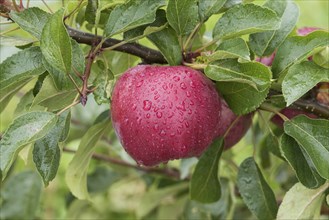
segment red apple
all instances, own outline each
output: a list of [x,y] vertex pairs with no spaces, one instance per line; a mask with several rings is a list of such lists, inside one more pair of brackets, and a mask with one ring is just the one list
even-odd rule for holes
[[235,144],[239,142],[246,133],[250,127],[252,122],[252,113],[247,115],[239,116],[239,117],[233,113],[233,111],[229,108],[227,104],[223,98],[221,98],[221,109],[220,126],[218,132],[217,130],[217,134],[219,137],[224,136],[228,129],[230,129],[224,139],[224,149],[228,149],[235,145]]
[[221,102],[213,82],[211,81],[200,72],[185,66],[159,66],[141,65],[130,69],[123,74],[116,83],[112,94],[111,113],[112,122],[117,135],[128,154],[139,164],[148,166],[152,166],[170,160],[198,156],[207,148],[217,135],[220,119]]

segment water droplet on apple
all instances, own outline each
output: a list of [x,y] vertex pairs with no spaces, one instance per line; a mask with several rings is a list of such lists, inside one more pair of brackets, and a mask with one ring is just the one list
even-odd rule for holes
[[188,90],[186,93],[187,98],[188,97],[192,96],[191,95],[191,94]]
[[152,102],[148,100],[144,100],[143,103],[143,109],[146,111],[150,110],[152,106]]
[[173,79],[174,81],[178,82],[180,79],[180,77],[178,76],[174,76]]
[[189,124],[186,120],[185,125],[187,129],[189,126]]
[[158,131],[157,130],[159,129],[159,125],[157,124],[154,125],[154,130]]
[[158,93],[155,97],[154,95],[154,99],[157,100],[161,97],[160,96]]
[[136,110],[137,106],[136,104],[133,104],[132,107],[133,110]]
[[180,85],[181,89],[185,90],[187,87],[185,83],[183,81]]
[[161,136],[165,136],[166,134],[165,130],[161,130],[160,134]]
[[162,112],[157,112],[156,114],[157,118],[161,118],[162,116]]
[[150,114],[148,112],[146,115],[146,118],[150,118]]
[[136,85],[136,87],[141,87],[144,81],[142,80],[140,80]]
[[140,124],[141,124],[141,122],[142,118],[140,117],[137,118],[137,123]]

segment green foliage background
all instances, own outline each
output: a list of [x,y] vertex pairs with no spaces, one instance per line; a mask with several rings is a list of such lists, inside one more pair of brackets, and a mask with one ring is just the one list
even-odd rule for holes
[[[67,153],[63,153],[56,178],[43,190],[37,216],[41,219],[61,219],[66,218],[83,219],[96,219],[105,218],[120,219],[135,218],[135,210],[139,210],[141,216],[148,209],[147,205],[153,202],[160,206],[157,217],[168,218],[173,217],[177,213],[182,212],[180,204],[184,203],[187,198],[173,201],[172,192],[161,192],[150,196],[150,202],[141,203],[141,198],[146,192],[147,182],[151,182],[152,178],[140,172],[94,160],[90,163],[89,170],[88,186],[92,196],[92,203],[74,199],[65,182],[65,174],[69,163],[74,155]],[[81,140],[81,134],[86,132],[99,114],[108,109],[107,105],[98,106],[90,97],[87,107],[75,106],[72,112],[73,117],[69,136],[65,146],[76,150]],[[294,1],[300,6],[300,17],[296,27],[313,26],[329,29],[329,1],[298,0]],[[271,157],[272,164],[263,174],[277,197],[281,199],[286,192],[297,180],[288,164],[272,156]],[[232,173],[236,173],[236,168],[226,161],[232,158],[235,164],[240,164],[244,159],[253,154],[252,142],[259,142],[259,137],[249,134],[235,147],[231,150],[223,153],[221,167],[221,175],[231,178]],[[21,98],[20,92],[12,100],[0,116],[0,133],[3,133],[13,119],[15,109]],[[31,155],[30,148],[26,147],[20,154],[20,158],[15,165],[13,172],[20,172],[34,166],[31,161],[25,159]],[[210,207],[190,203],[190,213],[185,214],[192,219],[210,218],[203,210],[214,210]],[[242,206],[242,200],[234,201],[236,208],[235,218],[254,218],[246,207]],[[7,57],[16,52],[16,48],[0,45],[1,62]],[[119,155],[125,155],[113,133],[112,134],[112,148]],[[109,151],[107,144],[101,141],[97,145],[96,152],[100,153]],[[184,186],[175,186],[171,181],[159,178],[159,185],[184,188]],[[219,16],[213,16],[207,24],[207,30],[212,29]],[[35,80],[23,88],[27,91],[34,86]],[[23,31],[13,32],[13,35],[23,36],[27,35]],[[49,2],[52,7],[57,8],[61,3]],[[178,160],[169,164],[175,167],[179,166]],[[5,31],[9,26],[1,25],[1,32]],[[157,201],[165,195],[169,195],[165,200]],[[148,218],[152,219],[157,214],[151,213]],[[221,190],[229,190],[229,182],[226,187]],[[263,1],[254,1],[254,3],[263,3]],[[265,164],[269,161],[257,161]],[[42,9],[46,9],[38,2]]]

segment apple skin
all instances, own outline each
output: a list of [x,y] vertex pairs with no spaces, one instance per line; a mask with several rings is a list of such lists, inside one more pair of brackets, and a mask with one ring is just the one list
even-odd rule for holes
[[138,164],[148,166],[153,166],[170,160],[198,156],[208,147],[217,135],[220,119],[221,111],[221,100],[213,82],[211,81],[200,72],[185,66],[162,66],[140,65],[126,71],[117,81],[113,90],[111,106],[111,118],[116,133],[126,151]]
[[[224,136],[227,130],[230,129],[224,139],[224,148],[225,150],[229,149],[239,142],[249,129],[252,123],[252,119],[253,113],[247,114],[248,115],[243,115],[238,118],[228,106],[224,99],[222,97],[221,99],[221,109],[220,126],[218,131],[217,132],[217,136],[221,137]],[[230,128],[231,124],[233,126]]]
[[[289,119],[291,119],[299,115],[305,115],[311,118],[318,118],[318,116],[314,114],[297,109],[288,107],[281,110],[280,113],[284,115]],[[281,117],[277,115],[276,115],[271,118],[271,121],[279,127],[283,127],[284,122],[282,118],[281,120]]]

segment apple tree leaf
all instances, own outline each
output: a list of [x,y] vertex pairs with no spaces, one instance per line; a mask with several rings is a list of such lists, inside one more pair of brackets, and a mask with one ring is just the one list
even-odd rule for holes
[[91,24],[95,24],[97,10],[99,6],[99,0],[88,0],[88,1],[85,12],[85,18],[87,22]]
[[295,36],[287,38],[279,47],[278,49],[272,65],[272,71],[274,75],[274,78],[278,78],[281,74],[291,66],[302,61],[313,54],[317,52],[323,48],[329,45],[328,39],[329,37],[329,32],[323,31],[315,31],[305,36]]
[[110,37],[116,34],[127,31],[140,26],[151,23],[155,20],[156,12],[157,9],[165,4],[165,0],[131,0],[124,4],[117,6],[111,13],[105,27],[104,34],[105,37]]
[[51,180],[55,178],[59,165],[61,152],[58,143],[61,141],[65,140],[68,133],[68,129],[70,121],[70,112],[66,111],[60,115],[57,122],[53,128],[47,133],[47,135],[40,139],[35,142],[33,150],[33,160],[35,164],[38,171],[43,179],[45,185],[47,186]]
[[26,49],[17,53],[3,61],[0,65],[1,72],[0,73],[0,89],[1,87],[0,95],[0,99],[6,96],[11,91],[16,90],[16,88],[22,86],[28,81],[37,76],[42,74],[46,70],[43,66],[41,61],[42,59],[42,55],[39,47],[32,47],[27,49]]
[[314,63],[315,63],[320,66],[324,68],[329,69],[329,46],[326,47],[321,51],[313,55],[313,59]]
[[329,82],[329,73],[328,69],[326,69],[315,64],[312,62],[306,61],[299,64],[297,64],[288,69],[288,72],[284,78],[282,84],[282,92],[286,101],[288,106],[300,98],[310,90],[317,84],[320,82]]
[[170,25],[176,32],[179,36],[185,36],[189,34],[195,27],[198,23],[199,22],[197,14],[198,14],[198,9],[197,0],[169,0],[167,8],[167,19]]
[[70,73],[71,69],[72,61],[72,48],[71,41],[63,22],[64,9],[60,9],[49,18],[44,26],[41,36],[40,45],[41,50],[43,55],[45,59],[52,67],[65,73]]
[[213,38],[216,39],[223,39],[221,40],[237,37],[242,35],[260,32],[268,30],[277,30],[280,26],[280,18],[278,18],[275,12],[267,8],[266,8],[252,4],[246,4],[244,5],[240,4],[235,6],[230,9],[219,19],[214,28],[213,33]]
[[89,128],[82,138],[79,146],[77,151],[68,166],[66,173],[65,179],[68,186],[73,195],[82,200],[85,199],[90,199],[87,188],[87,173],[90,161],[93,151],[96,146],[96,144],[105,131],[111,124],[108,120],[104,121],[96,124]]
[[2,173],[2,178],[5,178],[7,172],[17,155],[24,145],[28,144],[37,140],[41,138],[46,135],[49,131],[55,124],[58,118],[55,114],[48,112],[30,112],[16,118],[5,132],[0,142],[0,165]]
[[250,35],[250,48],[254,51],[256,55],[260,57],[264,56],[268,56],[273,53],[278,46],[284,41],[289,34],[294,28],[297,22],[299,15],[299,10],[297,4],[289,0],[278,1],[272,0],[268,0],[263,6],[274,10],[281,19],[281,23],[280,28],[274,31],[267,31]]
[[0,215],[0,219],[35,219],[39,205],[40,198],[42,189],[42,184],[41,180],[39,176],[36,172],[30,171],[25,171],[12,176],[3,184],[1,184],[1,201],[0,208],[1,210]]
[[[81,48],[78,43],[74,40],[71,39],[72,51],[72,67],[70,73],[71,76],[79,87],[80,86],[82,85],[82,81],[78,78],[74,72],[74,69],[82,75],[83,75],[85,67],[85,57],[83,52]],[[67,73],[55,68],[44,58],[43,57],[42,62],[44,66],[51,76],[54,81],[55,85],[58,90],[66,90],[75,89],[75,87],[71,80],[68,77]]]
[[235,38],[237,39],[230,39],[222,42],[216,49],[213,53],[208,54],[207,52],[201,54],[201,58],[202,60],[206,60],[208,62],[212,62],[217,60],[233,58],[239,58],[244,61],[250,61],[250,54],[249,49],[246,43],[243,39],[239,38]]
[[26,80],[20,82],[12,85],[13,86],[10,86],[5,89],[0,89],[0,113],[5,109],[7,105],[10,101],[15,95],[26,83],[30,81],[30,79],[26,79]]
[[299,116],[295,117],[291,120],[284,122],[284,129],[285,133],[294,139],[298,143],[302,150],[310,159],[320,176],[326,179],[329,179],[329,159],[328,161],[329,155],[329,120],[321,119],[311,119],[304,115]]
[[17,12],[13,10],[10,12],[10,18],[16,22],[22,29],[26,31],[40,40],[41,38],[42,30],[44,26],[48,20],[51,16],[52,15],[36,7],[32,7],[30,8],[24,9],[23,11],[19,12]]
[[201,21],[203,22],[207,20],[211,15],[219,13],[220,9],[223,7],[227,0],[199,0],[198,5],[198,10],[200,18]]
[[[239,115],[248,113],[256,109],[265,99],[269,91],[271,83],[271,73],[269,69],[265,66],[257,62],[239,63],[235,60],[226,60],[222,62],[216,62],[217,65],[211,64],[206,67],[205,70],[206,75],[211,79],[217,81],[217,88],[223,96],[227,103],[234,113]],[[254,97],[251,100],[250,97]]]
[[167,27],[160,31],[149,35],[147,37],[153,44],[157,46],[160,51],[168,62],[172,66],[181,64],[182,61],[182,57],[181,48],[175,32],[170,26],[167,26]]
[[295,172],[298,179],[302,184],[308,188],[317,188],[324,184],[325,180],[318,173],[315,169],[313,163],[308,156],[294,139],[286,134],[284,134],[281,138],[280,148],[283,156],[285,157],[288,162]]
[[329,182],[328,182],[317,189],[309,189],[305,187],[301,184],[297,183],[286,193],[280,206],[278,212],[276,219],[280,220],[293,219],[320,219],[321,205],[323,201],[325,196],[325,192],[329,187]]
[[265,180],[259,168],[253,158],[250,157],[244,160],[241,164],[239,168],[237,180],[237,185],[242,196],[243,200],[251,212],[259,219],[275,219],[277,212],[278,208],[275,196],[272,190]]
[[47,76],[44,80],[41,88],[38,94],[34,98],[32,103],[32,107],[35,106],[39,105],[47,108],[48,111],[56,111],[62,109],[67,106],[73,102],[77,95],[77,93],[76,89],[60,90],[56,88],[54,82],[51,77],[52,76]]
[[221,195],[221,189],[218,174],[219,159],[222,153],[224,146],[223,142],[223,138],[219,138],[214,141],[201,156],[194,170],[190,184],[190,198],[199,202],[206,203],[210,203],[215,202],[220,199]]

